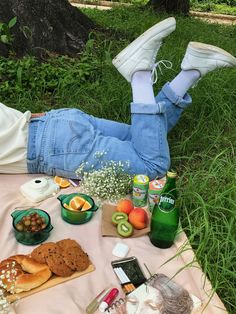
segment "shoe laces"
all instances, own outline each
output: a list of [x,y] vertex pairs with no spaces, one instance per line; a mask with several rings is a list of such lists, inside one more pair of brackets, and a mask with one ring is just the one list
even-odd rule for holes
[[161,60],[156,63],[154,63],[152,70],[151,76],[152,82],[154,85],[157,82],[158,78],[158,69],[160,72],[162,76],[163,74],[162,66],[163,67],[169,69],[173,68],[172,67],[172,62],[168,60]]

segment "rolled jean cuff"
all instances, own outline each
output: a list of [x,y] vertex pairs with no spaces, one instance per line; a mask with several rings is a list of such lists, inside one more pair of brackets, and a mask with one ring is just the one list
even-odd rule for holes
[[166,106],[164,101],[159,101],[159,102],[152,104],[135,103],[131,103],[131,113],[134,114],[161,114],[165,112],[165,106]]
[[187,106],[192,103],[192,99],[190,95],[187,93],[182,97],[178,96],[171,88],[168,81],[164,86],[163,85],[162,91],[164,94],[172,103],[181,108],[185,108]]

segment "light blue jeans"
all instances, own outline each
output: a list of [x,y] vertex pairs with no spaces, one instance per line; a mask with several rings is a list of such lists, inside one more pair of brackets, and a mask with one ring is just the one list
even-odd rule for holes
[[144,174],[148,175],[150,179],[163,176],[170,167],[170,158],[167,134],[175,125],[179,119],[183,109],[191,103],[191,97],[187,94],[182,98],[178,97],[171,89],[167,82],[156,97],[156,104],[143,104],[131,103],[131,125],[93,117],[77,109],[66,109],[52,110],[42,117],[32,119],[29,126],[29,133],[27,163],[29,173],[43,173],[54,176],[54,175],[63,176],[69,178],[78,178],[74,171],[83,163],[85,163],[85,170],[94,169],[99,169],[108,162],[112,161],[123,164],[124,170],[131,174]]

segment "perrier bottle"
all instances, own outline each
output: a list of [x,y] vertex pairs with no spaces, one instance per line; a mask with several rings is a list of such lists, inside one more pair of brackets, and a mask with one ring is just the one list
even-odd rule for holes
[[167,171],[167,180],[165,185],[161,193],[159,203],[155,205],[152,213],[150,230],[149,237],[152,244],[160,248],[167,248],[171,247],[174,241],[176,233],[178,228],[179,222],[179,211],[176,205],[177,194],[176,185],[176,181],[177,173],[172,171]]

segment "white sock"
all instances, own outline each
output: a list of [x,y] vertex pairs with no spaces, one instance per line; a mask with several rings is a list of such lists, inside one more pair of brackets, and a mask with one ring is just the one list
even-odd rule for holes
[[154,104],[156,103],[153,88],[152,78],[151,71],[138,71],[133,74],[131,81],[132,92],[133,98],[133,102],[136,103],[150,104]]
[[195,85],[201,76],[199,71],[197,70],[183,70],[170,82],[170,86],[171,88],[178,96],[183,97],[189,89]]

